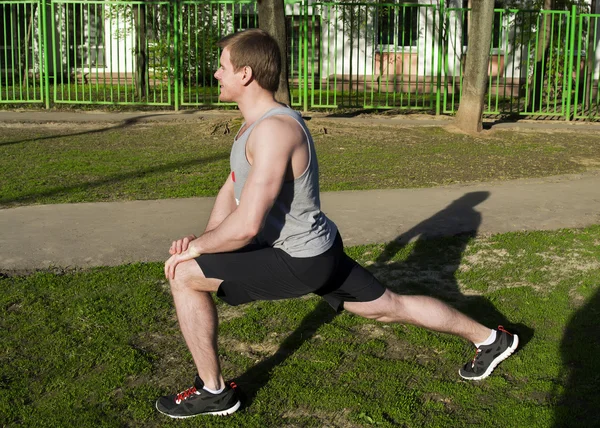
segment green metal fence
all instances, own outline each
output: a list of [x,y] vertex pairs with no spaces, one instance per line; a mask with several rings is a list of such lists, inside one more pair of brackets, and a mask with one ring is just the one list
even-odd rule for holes
[[50,15],[53,25],[46,37],[50,36],[49,62],[48,73],[53,88],[52,97],[54,103],[83,104],[128,104],[171,105],[175,71],[173,66],[174,58],[169,52],[173,44],[172,9],[170,2],[151,1],[145,2],[136,1],[70,0],[53,0],[50,4]]
[[584,14],[579,15],[579,24],[576,35],[577,45],[577,53],[575,67],[570,67],[575,78],[574,91],[573,117],[577,119],[585,119],[600,118],[600,105],[599,80],[597,76],[600,65],[598,60],[600,32],[600,15]]
[[370,108],[402,108],[435,110],[438,96],[437,83],[439,79],[441,60],[437,37],[439,24],[438,6],[430,5],[382,3],[368,4],[329,2],[311,4],[310,29],[307,37],[309,46],[318,44],[319,58],[309,58],[311,65],[309,78],[311,107],[333,108],[347,106]]
[[26,1],[20,0],[18,1],[8,1],[0,3],[1,26],[0,31],[0,102],[23,103],[42,103],[44,99],[44,84],[42,76],[44,68],[42,64],[42,35],[41,20],[37,17],[37,13],[40,9],[40,1],[36,0]]
[[[224,105],[218,99],[218,86],[213,74],[218,66],[219,52],[216,42],[228,33],[258,26],[259,19],[255,2],[248,0],[7,0],[0,3],[0,103],[95,104],[163,105],[177,109],[183,106]],[[370,1],[356,2],[285,0],[286,13],[288,60],[292,105],[304,109],[366,108],[422,110],[438,114],[455,112],[460,101],[469,34],[470,9],[445,7],[444,1],[428,4]],[[494,16],[485,114],[511,114],[585,120],[600,119],[598,85],[600,70],[600,15],[574,8],[568,11],[497,9]]]

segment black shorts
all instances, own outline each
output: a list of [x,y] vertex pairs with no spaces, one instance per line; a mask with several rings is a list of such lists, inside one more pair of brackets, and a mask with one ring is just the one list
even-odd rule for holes
[[277,248],[251,245],[234,252],[202,255],[196,259],[205,276],[223,280],[216,295],[229,304],[234,306],[253,301],[286,299],[306,295],[312,293],[322,296],[336,311],[343,309],[343,301],[363,302],[372,301],[383,295],[385,288],[373,275],[344,253],[342,239],[338,233],[331,248],[319,256],[307,258],[296,258]]

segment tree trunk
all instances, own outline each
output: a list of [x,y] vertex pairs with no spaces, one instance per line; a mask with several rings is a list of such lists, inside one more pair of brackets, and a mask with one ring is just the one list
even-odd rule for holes
[[279,46],[281,54],[281,68],[279,88],[275,94],[275,99],[283,104],[290,105],[290,96],[288,79],[287,46],[284,0],[258,0],[259,28],[268,32],[277,42]]
[[10,52],[13,59],[19,54],[19,59],[18,64],[14,64],[11,68],[11,85],[16,85],[20,82],[16,76],[21,76],[21,67],[20,54],[18,47],[18,42],[20,37],[19,30],[19,4],[12,4],[10,7],[11,18],[10,19],[10,29],[12,32],[10,39],[10,45],[11,49]]
[[[29,74],[29,70],[26,68],[28,61],[29,49],[32,44],[32,32],[35,13],[37,6],[36,4],[32,3],[30,9],[30,15],[27,21],[27,27],[25,41],[24,52],[21,58],[21,63],[22,73],[21,78],[22,86],[27,86]],[[27,13],[24,14],[27,16]]]
[[138,98],[142,98],[146,95],[148,80],[148,65],[146,25],[146,5],[144,4],[133,5],[133,15],[135,31],[135,46],[134,50],[135,60],[135,85],[136,95]]
[[494,0],[479,0],[473,2],[469,27],[469,38],[468,42],[462,95],[455,122],[457,127],[465,132],[473,133],[482,132],[482,118],[486,88],[488,79],[489,59],[491,40],[491,29],[493,25]]

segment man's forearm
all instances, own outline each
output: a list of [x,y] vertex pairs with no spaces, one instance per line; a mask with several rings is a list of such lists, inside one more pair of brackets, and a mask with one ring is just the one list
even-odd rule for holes
[[234,198],[232,185],[230,182],[226,182],[224,186],[220,190],[217,196],[206,226],[204,233],[215,229],[236,209],[237,205]]
[[211,230],[207,230],[204,234],[190,243],[194,253],[201,254],[205,254],[234,251],[243,247],[250,243],[259,231],[253,225],[247,222],[241,217],[240,213],[235,211],[224,219],[218,226]]

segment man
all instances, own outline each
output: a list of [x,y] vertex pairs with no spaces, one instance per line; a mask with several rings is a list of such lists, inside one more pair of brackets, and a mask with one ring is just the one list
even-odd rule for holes
[[227,415],[235,412],[241,404],[234,388],[222,379],[217,352],[217,312],[210,293],[214,293],[232,306],[257,300],[276,300],[314,293],[320,295],[336,310],[344,309],[355,314],[384,322],[402,322],[460,336],[473,342],[478,349],[474,359],[459,370],[462,378],[476,380],[486,378],[498,363],[509,356],[518,346],[518,338],[502,329],[492,331],[438,300],[425,296],[400,296],[386,289],[370,273],[344,254],[342,240],[335,224],[320,211],[320,203],[317,159],[312,138],[300,115],[275,101],[274,94],[278,87],[281,61],[277,44],[265,31],[255,29],[234,34],[221,40],[220,68],[214,74],[220,85],[220,100],[237,103],[245,121],[235,137],[231,152],[231,172],[219,192],[204,233],[197,238],[193,235],[174,241],[170,249],[171,256],[165,264],[165,275],[169,279],[180,327],[198,371],[193,386],[181,393],[159,398],[155,406],[159,411],[173,418],[182,418],[205,414]]

